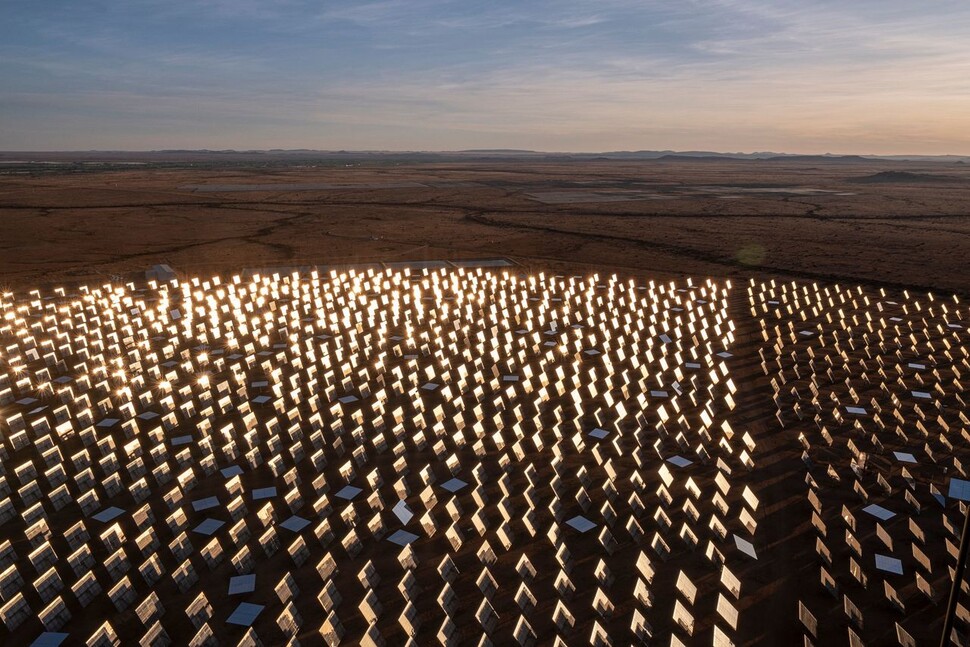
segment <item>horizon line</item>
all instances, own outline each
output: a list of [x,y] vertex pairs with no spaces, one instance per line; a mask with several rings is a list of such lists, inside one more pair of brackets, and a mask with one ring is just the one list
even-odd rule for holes
[[219,149],[211,148],[186,149],[182,148],[132,149],[115,148],[108,149],[0,149],[0,155],[21,154],[90,154],[94,153],[155,154],[201,153],[220,154],[299,153],[322,153],[339,155],[360,154],[465,154],[469,153],[519,155],[585,155],[646,154],[732,157],[737,156],[750,157],[757,156],[802,157],[861,157],[874,159],[900,157],[947,158],[970,158],[970,154],[950,153],[842,153],[828,152],[816,153],[761,150],[747,151],[725,151],[694,149],[621,149],[598,151],[565,151],[507,148],[427,149],[388,149],[308,148],[254,148],[246,149],[224,148]]

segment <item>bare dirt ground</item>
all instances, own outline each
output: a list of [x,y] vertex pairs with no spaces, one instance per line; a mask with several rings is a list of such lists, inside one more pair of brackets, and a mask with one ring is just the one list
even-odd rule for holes
[[[809,420],[778,426],[771,405],[769,379],[758,365],[758,351],[767,348],[746,296],[747,276],[814,280],[892,288],[892,296],[903,289],[970,295],[970,172],[962,165],[893,163],[743,162],[532,162],[443,163],[314,168],[157,169],[0,176],[0,288],[22,289],[61,282],[101,282],[114,275],[133,275],[160,261],[192,274],[233,273],[243,268],[506,256],[530,267],[664,278],[683,275],[736,278],[730,306],[739,328],[729,367],[740,388],[732,425],[749,431],[758,443],[758,465],[750,477],[762,504],[759,543],[770,557],[749,566],[752,595],[739,609],[745,614],[737,644],[796,644],[804,633],[794,619],[797,601],[804,601],[823,623],[818,644],[844,644],[847,627],[840,601],[821,589],[798,433],[812,437],[812,458],[821,466],[835,465],[848,475],[850,425],[834,446],[823,444]],[[939,632],[947,576],[943,514],[923,517],[934,564],[935,603],[905,588],[906,615],[888,608],[877,585],[867,592],[849,578],[850,551],[841,543],[840,509],[853,495],[820,475],[826,495],[824,521],[832,527],[833,573],[865,613],[867,644],[890,644],[895,620],[903,619],[920,644],[932,644]],[[882,550],[871,520],[863,517],[858,534],[868,556]],[[275,608],[260,619],[259,634],[280,641]],[[364,630],[361,615],[345,618],[354,639]],[[179,614],[173,635],[190,635],[186,619]],[[900,493],[901,477],[895,464],[885,470]],[[214,601],[219,619],[229,614],[229,600]],[[103,598],[90,618],[113,613]],[[924,506],[936,505],[928,495],[927,478],[920,490]],[[592,615],[580,619],[581,635],[588,636]],[[308,591],[315,574],[307,570],[299,583]],[[304,618],[317,611],[313,597],[308,597]],[[889,530],[904,535],[902,514]],[[629,616],[619,614],[613,625],[629,627]],[[278,575],[283,556],[265,568]],[[499,614],[512,619],[510,598]],[[906,557],[907,576],[916,571],[912,560]],[[965,444],[952,454],[965,461]],[[715,591],[717,584],[705,578],[701,585]],[[714,618],[709,604],[699,616]],[[673,599],[658,601],[666,613]]]
[[245,267],[508,256],[528,265],[625,272],[656,276],[768,276],[863,283],[969,294],[970,278],[965,263],[970,254],[970,167],[944,163],[748,161],[703,162],[623,161],[541,162],[506,162],[385,164],[318,167],[167,169],[148,166],[105,172],[0,175],[0,283],[9,288],[61,282],[88,282],[138,272],[159,261],[190,273],[233,272]]

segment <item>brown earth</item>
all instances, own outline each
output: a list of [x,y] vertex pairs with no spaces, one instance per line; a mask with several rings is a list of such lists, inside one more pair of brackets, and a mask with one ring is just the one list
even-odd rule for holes
[[[99,282],[110,276],[139,273],[155,262],[167,262],[180,271],[195,273],[230,272],[255,267],[506,256],[530,265],[639,273],[651,276],[771,276],[860,283],[970,294],[970,277],[964,262],[970,254],[970,170],[959,164],[886,162],[646,161],[545,162],[533,160],[262,168],[258,167],[154,168],[151,163],[133,170],[0,174],[0,280],[6,288],[65,282]],[[900,180],[867,184],[856,181],[888,171]],[[237,185],[281,184],[281,191],[246,190]],[[197,190],[198,185],[221,185],[222,190]],[[945,176],[945,181],[926,181],[925,176]],[[920,181],[907,181],[907,174],[920,175]]]
[[[114,275],[135,274],[160,261],[188,273],[238,272],[241,268],[507,256],[526,265],[663,278],[682,275],[725,277],[772,276],[970,295],[970,275],[964,267],[970,251],[970,180],[970,170],[943,164],[776,162],[628,162],[530,163],[447,163],[326,168],[158,169],[0,176],[0,286],[20,289],[58,282],[100,282]],[[751,565],[744,574],[755,592],[741,609],[745,618],[738,644],[796,644],[804,633],[794,621],[796,602],[802,599],[823,623],[819,644],[841,644],[847,632],[840,601],[821,591],[797,433],[816,433],[811,422],[793,423],[781,431],[774,419],[767,376],[758,365],[757,351],[766,347],[755,318],[747,318],[746,282],[736,282],[730,314],[740,322],[731,370],[739,385],[739,412],[732,425],[748,429],[759,445],[757,468],[750,477],[762,502],[760,545],[773,557]],[[866,613],[867,637],[888,645],[898,616],[886,605],[877,586],[866,595],[848,579],[849,550],[840,543],[839,509],[851,496],[820,476],[827,493],[824,521],[831,526],[836,577]],[[943,607],[920,597],[907,587],[907,627],[924,645],[939,634]],[[942,514],[925,523],[936,565],[934,586],[942,596],[947,578]],[[814,461],[846,470],[850,455],[843,443],[850,431],[831,449],[812,436]],[[888,170],[948,177],[945,181],[855,183]],[[880,548],[870,519],[861,520],[859,536],[869,556]],[[276,638],[276,607],[260,619],[259,634]],[[604,202],[542,200],[543,195],[604,195]],[[345,618],[354,637],[364,630],[361,616]],[[280,191],[240,190],[253,184],[281,184]],[[230,600],[214,601],[220,619],[229,611]],[[112,612],[104,599],[91,618]],[[313,596],[306,596],[305,618],[315,610]],[[901,515],[889,530],[904,534]],[[579,620],[586,636],[593,616]],[[222,185],[223,190],[197,190],[198,185]],[[614,624],[628,626],[628,616],[621,614]],[[665,613],[673,600],[661,600]],[[703,580],[710,592],[717,584]]]

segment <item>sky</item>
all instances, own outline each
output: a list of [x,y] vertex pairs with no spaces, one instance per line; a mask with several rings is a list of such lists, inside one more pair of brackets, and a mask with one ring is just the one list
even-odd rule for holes
[[552,151],[691,150],[882,154],[970,154],[970,4],[964,0],[796,0],[4,0],[0,6],[0,150],[91,150],[215,149],[442,150],[509,148]]

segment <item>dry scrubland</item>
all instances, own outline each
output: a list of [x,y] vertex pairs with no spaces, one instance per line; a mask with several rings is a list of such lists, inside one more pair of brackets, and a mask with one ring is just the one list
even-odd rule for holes
[[[244,267],[507,256],[529,265],[662,276],[765,276],[857,282],[970,293],[966,261],[970,252],[970,169],[960,164],[729,161],[725,162],[556,162],[433,163],[312,168],[160,169],[148,166],[122,171],[0,176],[0,277],[7,288],[63,281],[100,281],[111,275],[134,273],[157,261],[193,272],[230,272]],[[226,190],[197,190],[203,184]]]

